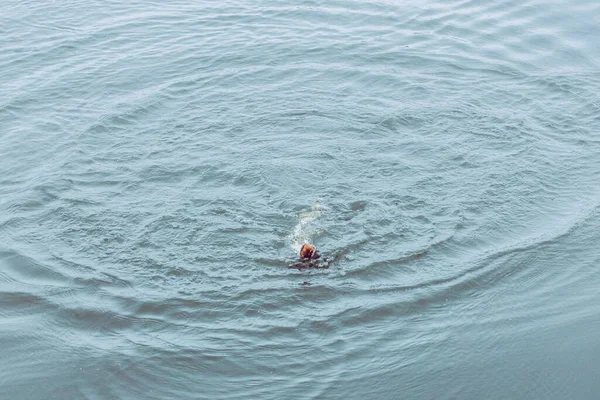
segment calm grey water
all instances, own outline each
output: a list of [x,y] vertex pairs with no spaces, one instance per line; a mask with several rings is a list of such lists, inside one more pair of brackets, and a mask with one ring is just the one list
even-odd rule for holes
[[[358,399],[598,399],[600,386],[600,3],[595,0],[325,1],[22,1],[10,0],[0,3],[0,399],[217,399],[347,398]],[[299,245],[307,240],[336,261],[327,269],[291,270]]]

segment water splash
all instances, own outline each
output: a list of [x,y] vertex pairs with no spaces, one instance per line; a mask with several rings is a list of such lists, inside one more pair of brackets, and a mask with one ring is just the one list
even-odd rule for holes
[[311,208],[300,212],[298,216],[299,220],[292,233],[290,236],[291,247],[297,254],[304,243],[312,244],[313,237],[319,231],[313,227],[312,223],[320,218],[325,208],[318,199]]

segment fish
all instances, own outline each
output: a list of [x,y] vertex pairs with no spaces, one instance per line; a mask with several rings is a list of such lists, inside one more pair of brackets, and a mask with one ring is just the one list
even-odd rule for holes
[[327,258],[321,258],[321,254],[317,250],[315,247],[305,243],[302,246],[299,252],[299,260],[289,266],[289,268],[302,269],[308,268],[323,269],[328,269],[332,261]]
[[301,248],[299,252],[299,257],[302,259],[316,259],[320,258],[320,255],[315,247],[305,243]]

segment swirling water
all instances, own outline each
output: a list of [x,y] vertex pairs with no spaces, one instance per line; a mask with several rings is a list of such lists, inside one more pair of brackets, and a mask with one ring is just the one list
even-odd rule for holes
[[[200,398],[596,399],[599,391],[600,283],[600,3],[594,1],[538,0],[487,2],[479,0],[373,1],[190,1],[7,1],[0,3],[0,395],[8,399]],[[308,241],[336,260],[328,269],[290,269],[300,242]]]

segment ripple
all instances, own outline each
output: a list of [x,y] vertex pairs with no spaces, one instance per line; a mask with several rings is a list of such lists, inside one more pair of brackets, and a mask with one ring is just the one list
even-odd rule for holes
[[[346,397],[392,398],[401,391],[406,397],[504,398],[508,397],[583,398],[577,388],[592,387],[573,356],[590,363],[596,354],[591,338],[597,331],[597,235],[599,98],[596,2],[530,1],[495,4],[472,0],[397,4],[393,2],[301,1],[288,4],[240,1],[215,4],[182,0],[168,3],[140,0],[129,2],[8,2],[0,6],[0,29],[7,44],[0,49],[0,232],[1,342],[10,371],[0,368],[5,388],[16,398],[91,397],[229,397],[276,398],[282,393],[299,398]],[[291,269],[300,244],[308,241],[333,261],[328,269]],[[499,388],[497,381],[512,381],[511,388]]]

